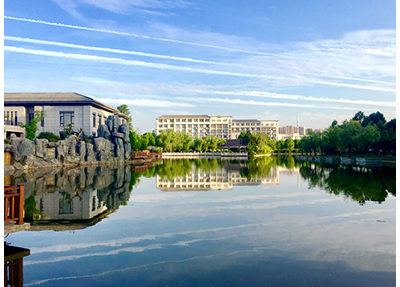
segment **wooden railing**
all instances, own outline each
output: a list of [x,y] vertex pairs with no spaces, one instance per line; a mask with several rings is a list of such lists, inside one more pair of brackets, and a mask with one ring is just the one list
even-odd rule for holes
[[4,286],[13,286],[23,287],[23,257],[30,255],[30,250],[25,248],[17,247],[4,244]]
[[10,222],[15,221],[19,224],[23,224],[24,212],[24,184],[16,186],[4,186],[4,222]]

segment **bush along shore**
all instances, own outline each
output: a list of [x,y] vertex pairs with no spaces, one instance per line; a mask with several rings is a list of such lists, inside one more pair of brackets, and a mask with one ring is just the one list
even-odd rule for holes
[[11,157],[10,164],[5,165],[5,171],[37,169],[43,168],[67,166],[92,165],[107,164],[124,163],[132,160],[132,152],[129,134],[129,126],[125,123],[121,125],[119,117],[115,115],[107,118],[106,124],[101,125],[98,129],[98,137],[90,139],[90,143],[75,135],[71,135],[64,140],[60,140],[56,142],[50,142],[46,139],[35,139],[31,140],[24,138],[19,138],[13,135],[9,139],[10,143],[4,145],[4,152],[8,153]]

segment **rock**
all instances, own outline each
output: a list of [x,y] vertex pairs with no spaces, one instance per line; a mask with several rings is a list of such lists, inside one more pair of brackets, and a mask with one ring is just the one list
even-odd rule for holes
[[18,144],[17,149],[18,152],[22,158],[30,156],[33,156],[35,153],[35,148],[34,143],[30,140],[26,139],[22,139]]
[[83,162],[85,161],[85,158],[87,150],[86,147],[86,143],[83,141],[78,141],[76,145],[76,151],[78,156],[80,157],[80,161]]
[[18,170],[23,170],[24,168],[24,167],[21,163],[17,162],[12,165]]
[[65,142],[66,141],[62,140],[58,142],[58,146],[56,148],[56,159],[57,159],[61,162],[63,162],[65,155],[66,155],[65,150]]
[[115,151],[114,149],[115,157],[116,157],[118,161],[124,160],[125,159],[124,144],[122,139],[120,138],[115,138]]
[[85,159],[87,163],[91,163],[96,162],[96,158],[93,145],[94,144],[88,143],[86,145],[86,155]]
[[30,167],[34,166],[35,160],[36,162],[36,157],[33,155],[23,155],[22,158],[22,160],[24,164],[24,169],[28,168],[32,168]]
[[66,155],[72,156],[76,156],[76,148],[77,140],[76,136],[69,136],[69,137],[65,139],[64,143],[65,147],[66,152],[67,151]]
[[[104,138],[94,138],[93,141],[94,150],[95,152],[104,151],[111,151],[114,147],[112,143],[108,140]],[[110,145],[111,143],[111,147]]]
[[6,175],[11,174],[15,171],[16,167],[12,165],[5,165],[4,168],[4,175]]
[[46,139],[34,139],[33,141],[35,144],[35,156],[39,157],[40,158],[44,158],[45,156],[44,148],[47,146],[48,142],[48,140]]
[[64,157],[64,162],[62,162],[66,165],[79,165],[81,161],[81,158],[80,157],[76,155],[72,156],[73,155],[68,155]]
[[114,125],[113,116],[110,115],[110,117],[109,115],[106,121],[106,124],[108,128],[108,129],[110,132],[114,131]]
[[124,146],[124,156],[125,160],[131,160],[131,155],[132,151],[131,144],[129,143],[125,143]]
[[10,140],[10,144],[13,145],[18,145],[21,140],[23,140],[23,138],[19,137],[18,138],[15,134],[11,134],[9,138]]
[[17,147],[10,144],[4,144],[4,152],[12,152],[10,153],[17,151]]
[[118,138],[123,139],[124,138],[124,134],[123,133],[115,132],[114,132],[110,135],[112,135],[112,138]]
[[48,148],[55,148],[59,146],[60,146],[61,141],[57,141],[59,142],[48,142],[47,145]]
[[109,159],[109,153],[107,153],[103,151],[98,151],[96,154],[96,160],[99,161],[108,161]]
[[112,138],[111,137],[111,134],[109,128],[106,124],[103,124],[102,126],[101,124],[97,130],[97,135],[98,137],[102,137],[108,139]]
[[126,143],[130,142],[129,131],[129,127],[127,123],[123,123],[125,124],[121,124],[118,129],[118,132],[123,134],[124,135],[123,137],[124,143]]

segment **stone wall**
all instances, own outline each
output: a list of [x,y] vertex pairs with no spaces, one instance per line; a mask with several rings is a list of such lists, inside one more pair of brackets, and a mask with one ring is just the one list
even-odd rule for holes
[[12,164],[5,167],[5,172],[23,169],[34,169],[50,167],[90,165],[121,163],[131,159],[131,147],[129,135],[129,127],[126,123],[121,124],[118,116],[114,115],[107,118],[106,124],[100,126],[97,131],[98,137],[94,138],[88,143],[81,139],[79,139],[74,135],[70,136],[64,140],[56,142],[50,142],[46,139],[37,139],[31,140],[23,138],[19,138],[14,135],[10,136],[10,144],[4,144],[4,151],[12,153]]

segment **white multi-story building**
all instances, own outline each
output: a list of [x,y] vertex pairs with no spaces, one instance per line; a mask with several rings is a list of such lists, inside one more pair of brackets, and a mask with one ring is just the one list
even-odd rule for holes
[[25,135],[25,129],[20,127],[21,124],[29,123],[34,116],[34,111],[44,111],[46,115],[42,121],[38,125],[37,135],[41,132],[51,132],[57,135],[71,124],[74,131],[78,131],[82,128],[84,132],[87,136],[97,136],[97,129],[100,125],[105,123],[108,116],[116,114],[120,117],[122,123],[126,122],[127,116],[119,112],[119,110],[104,104],[89,97],[81,95],[77,93],[5,93],[4,98],[5,136],[8,137],[12,132],[19,136]]
[[160,134],[162,130],[172,130],[176,132],[182,132],[189,133],[191,137],[199,137],[199,138],[210,135],[213,135],[219,138],[227,139],[231,139],[232,116],[219,116],[197,115],[164,115],[156,119],[156,135]]
[[271,139],[276,139],[277,137],[279,126],[279,121],[277,120],[246,120],[242,119],[244,120],[232,120],[232,136],[235,140],[236,139],[238,138],[241,132],[247,132],[247,131],[259,133],[264,133],[268,135]]
[[272,139],[276,139],[278,134],[279,124],[279,120],[236,120],[232,119],[232,116],[219,116],[197,115],[164,115],[156,119],[156,134],[160,134],[162,130],[172,130],[176,132],[182,132],[189,133],[191,137],[198,137],[200,138],[209,135],[213,135],[219,138],[228,139],[237,139],[241,132],[246,131],[264,133],[268,135]]

